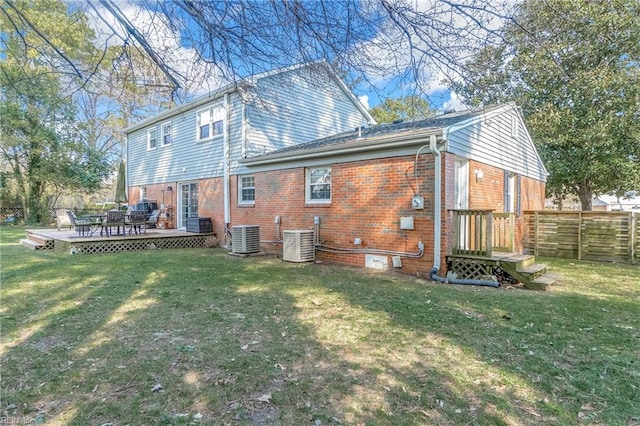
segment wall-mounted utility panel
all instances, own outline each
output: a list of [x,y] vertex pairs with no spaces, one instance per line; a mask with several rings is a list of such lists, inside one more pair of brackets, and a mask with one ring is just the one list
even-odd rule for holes
[[412,199],[412,208],[415,209],[424,209],[424,197],[423,197],[420,195],[414,195]]
[[414,218],[412,217],[401,217],[400,220],[400,229],[405,230],[413,230],[414,228]]

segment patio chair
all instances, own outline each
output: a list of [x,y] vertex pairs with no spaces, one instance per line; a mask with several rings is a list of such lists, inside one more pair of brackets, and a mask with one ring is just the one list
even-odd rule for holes
[[124,236],[125,230],[125,212],[121,210],[112,210],[107,212],[104,222],[103,226],[105,233],[107,237],[112,235],[112,227],[115,226],[117,231],[116,234],[120,234],[120,227],[122,227],[122,232]]
[[146,213],[143,211],[132,211],[128,216],[128,220],[126,223],[129,227],[129,234],[131,234],[132,230],[137,234],[142,233],[146,233]]
[[69,221],[80,236],[91,236],[99,224],[87,217],[80,218],[76,217],[76,216],[72,210],[66,210],[67,216]]
[[157,224],[159,217],[160,211],[156,209],[155,211],[154,209],[150,216],[146,221],[146,223],[147,227],[151,228],[155,228]]
[[60,231],[62,226],[68,226],[70,231],[74,225],[73,226],[73,221],[70,220],[69,212],[74,213],[67,209],[56,209],[55,213],[56,215],[56,223],[58,231]]

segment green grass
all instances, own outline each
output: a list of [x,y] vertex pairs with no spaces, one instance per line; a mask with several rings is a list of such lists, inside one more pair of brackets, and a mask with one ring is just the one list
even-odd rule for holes
[[97,255],[74,255],[44,251],[32,252],[18,245],[24,229],[4,226],[1,236],[2,285],[1,296],[2,416],[63,425],[220,424],[256,424],[479,425],[578,424],[636,425],[640,423],[640,267],[636,266],[542,259],[564,279],[549,292],[436,284],[417,278],[325,265],[286,263],[272,257],[235,258],[222,249],[165,250]]

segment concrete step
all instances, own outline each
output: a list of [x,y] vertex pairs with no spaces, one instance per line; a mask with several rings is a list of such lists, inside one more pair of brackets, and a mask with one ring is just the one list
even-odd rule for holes
[[37,250],[44,249],[44,244],[28,239],[21,239],[20,242],[23,246],[31,250]]

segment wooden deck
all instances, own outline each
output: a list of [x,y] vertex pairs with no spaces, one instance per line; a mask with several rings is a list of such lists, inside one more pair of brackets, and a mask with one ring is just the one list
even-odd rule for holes
[[76,230],[38,229],[26,229],[26,238],[20,241],[26,247],[33,250],[44,249],[81,254],[94,254],[173,248],[184,248],[207,247],[218,245],[215,233],[195,233],[182,230],[166,229],[147,229],[145,233],[136,234],[127,232],[123,234],[110,236],[101,236],[99,232],[95,233],[91,236],[81,236]]

